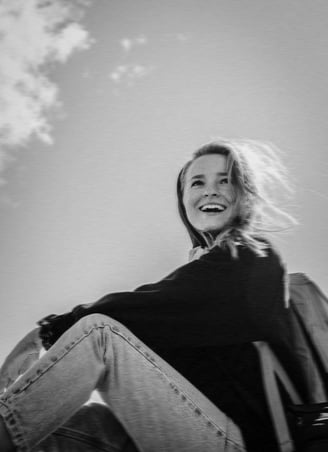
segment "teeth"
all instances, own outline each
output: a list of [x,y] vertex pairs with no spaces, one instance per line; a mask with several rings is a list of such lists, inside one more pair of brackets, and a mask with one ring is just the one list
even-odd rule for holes
[[220,212],[225,210],[226,208],[225,206],[216,204],[206,204],[199,209],[202,211],[215,211]]

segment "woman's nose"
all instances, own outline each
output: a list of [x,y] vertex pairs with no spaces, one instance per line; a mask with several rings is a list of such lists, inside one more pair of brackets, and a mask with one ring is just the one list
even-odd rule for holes
[[206,185],[204,192],[204,196],[218,196],[219,194],[219,187],[218,189],[217,185],[208,185],[207,187]]

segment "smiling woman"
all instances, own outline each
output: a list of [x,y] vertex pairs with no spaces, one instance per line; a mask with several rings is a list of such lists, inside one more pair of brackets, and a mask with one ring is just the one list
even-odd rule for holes
[[231,223],[236,212],[235,205],[236,198],[234,188],[231,182],[231,176],[228,172],[227,163],[227,155],[212,154],[198,157],[189,167],[185,174],[185,180],[183,190],[183,203],[185,207],[188,220],[198,231],[208,232],[207,238],[214,239],[227,224]]
[[281,205],[282,198],[286,198],[292,191],[289,179],[285,168],[279,158],[277,149],[272,145],[252,140],[226,140],[222,139],[205,144],[194,153],[193,157],[180,172],[178,183],[178,197],[183,200],[179,204],[180,215],[187,227],[193,243],[206,247],[211,247],[216,244],[223,247],[228,246],[235,258],[237,254],[236,245],[243,243],[251,247],[260,256],[264,256],[262,251],[267,245],[261,240],[257,240],[262,233],[284,230],[297,222],[291,215],[284,211]]
[[[42,450],[53,450],[51,443],[60,426],[73,428],[75,436],[80,429],[76,418],[91,416],[83,425],[92,426],[92,413],[80,410],[93,390],[97,389],[112,415],[111,428],[98,433],[101,450],[129,450],[173,452],[184,451],[230,452],[235,451],[276,452],[278,448],[262,387],[259,364],[252,341],[268,341],[288,365],[287,371],[302,395],[307,396],[302,369],[291,347],[289,310],[286,295],[286,272],[279,256],[263,234],[284,227],[294,221],[275,201],[278,190],[284,195],[289,187],[284,169],[274,149],[259,142],[238,140],[219,140],[202,146],[180,172],[177,183],[179,212],[192,241],[192,260],[156,283],[144,285],[130,292],[110,293],[94,303],[76,306],[72,311],[61,315],[51,315],[40,321],[39,327],[21,341],[6,360],[1,370],[1,389],[5,389],[0,399],[0,439],[4,452],[12,450],[29,451],[42,442]],[[36,360],[42,344],[47,351],[40,359]],[[60,443],[59,451],[70,450],[70,444]],[[22,378],[13,383],[20,373]],[[114,433],[119,430],[119,439]]]

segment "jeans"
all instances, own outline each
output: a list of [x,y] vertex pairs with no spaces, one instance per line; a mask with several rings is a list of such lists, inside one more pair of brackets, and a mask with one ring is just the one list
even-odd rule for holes
[[[0,412],[12,439],[19,452],[64,450],[51,448],[55,441],[64,441],[65,435],[69,442],[76,433],[79,441],[83,437],[85,446],[90,438],[99,442],[99,450],[114,451],[125,451],[156,452],[201,452],[242,452],[246,450],[238,427],[186,379],[144,344],[119,322],[100,314],[93,314],[83,318],[61,336],[57,342],[17,381],[0,397]],[[92,436],[91,422],[81,427],[74,419],[83,419],[83,406],[95,388],[115,418],[106,422],[99,437]],[[98,450],[83,448],[74,450]],[[122,427],[117,425],[116,417]]]
[[116,419],[107,406],[99,403],[92,403],[84,406],[63,425],[34,448],[32,452],[139,452],[135,445],[118,420]]

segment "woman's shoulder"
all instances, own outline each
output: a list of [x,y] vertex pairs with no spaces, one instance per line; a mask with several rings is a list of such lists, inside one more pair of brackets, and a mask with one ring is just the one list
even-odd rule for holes
[[248,247],[243,247],[240,252],[240,263],[247,277],[253,277],[264,281],[280,279],[278,280],[284,279],[284,275],[286,274],[286,267],[279,250],[268,239],[262,239],[266,246],[264,250],[264,255],[262,256],[257,255],[253,250]]
[[238,266],[244,266],[256,264],[261,265],[275,265],[282,266],[282,260],[279,250],[266,238],[260,237],[256,240],[261,243],[261,256],[258,252],[258,246],[257,249],[249,244],[244,242],[237,243],[237,255],[233,257],[233,254],[229,248],[216,245],[210,249],[204,249],[199,247],[192,250],[190,254],[191,259],[190,259],[189,263],[194,262],[212,264],[235,264]]
[[[281,259],[281,253],[277,248],[268,238],[260,237],[256,237],[256,241],[259,246],[255,250],[255,247],[250,244],[246,243],[241,243],[239,248],[240,254],[248,255],[254,257],[252,258],[257,258],[261,259],[266,258],[276,258]],[[258,249],[262,250],[260,255]]]

